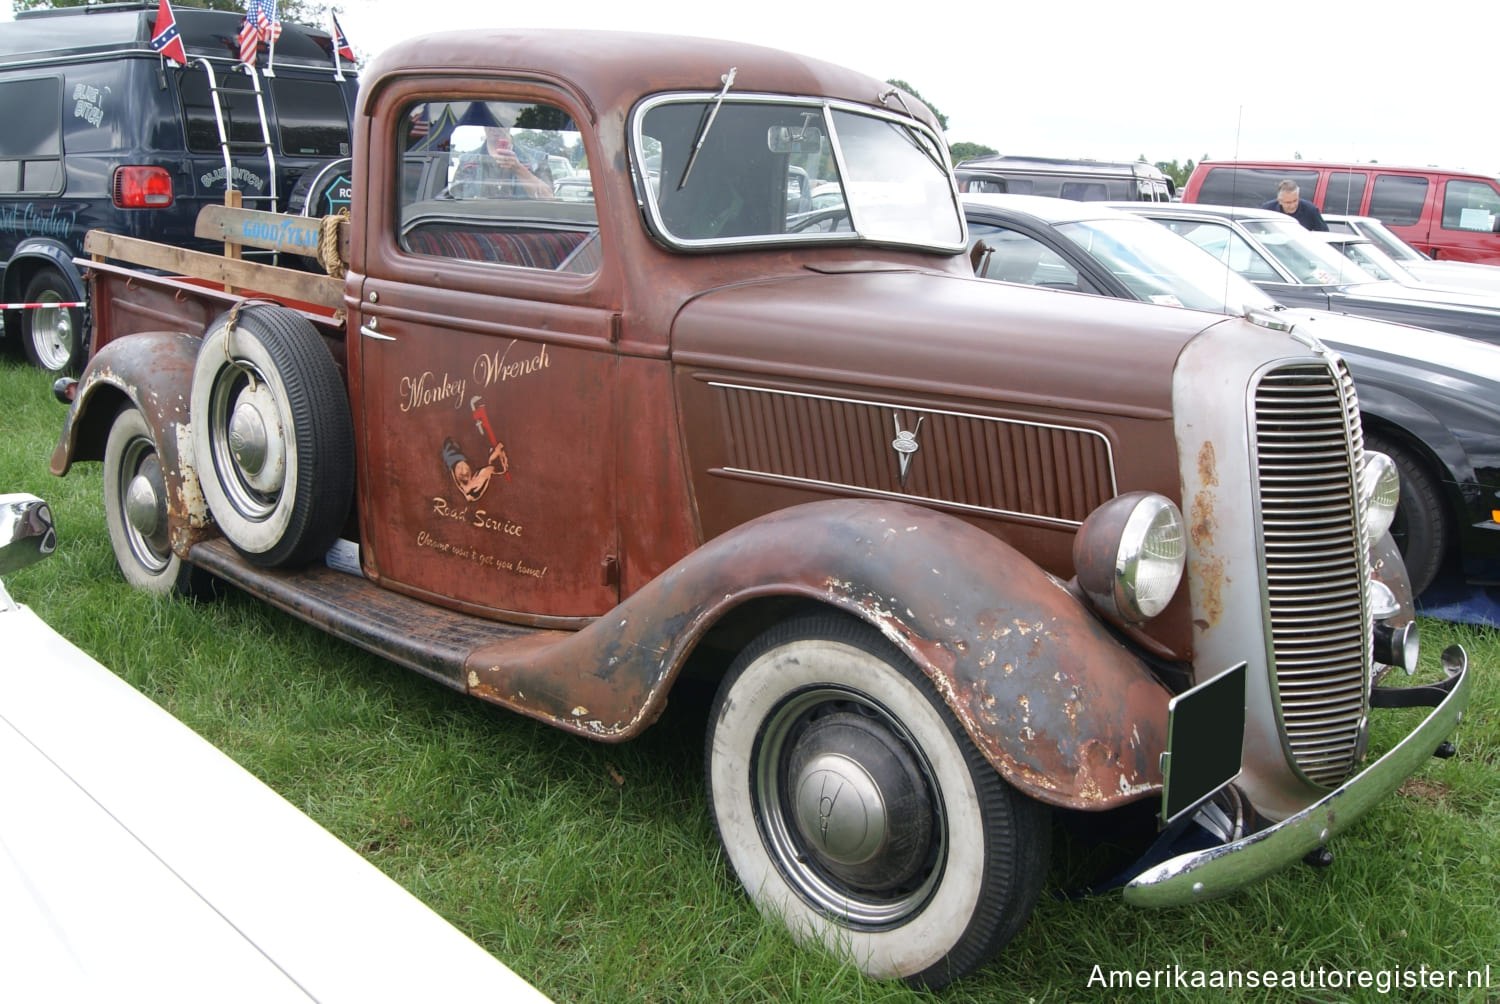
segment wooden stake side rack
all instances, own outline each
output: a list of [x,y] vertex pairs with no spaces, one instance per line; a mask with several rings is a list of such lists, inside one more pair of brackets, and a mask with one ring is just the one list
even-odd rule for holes
[[[319,218],[245,209],[232,204],[206,206],[199,212],[194,235],[202,239],[222,240],[226,246],[223,255],[190,250],[99,230],[90,230],[85,237],[84,252],[97,261],[110,259],[221,284],[229,292],[252,289],[337,310],[343,308],[344,283],[341,278],[242,259],[240,252],[244,246],[318,258],[318,246],[324,224]],[[349,222],[344,218],[337,223],[339,261],[348,261]]]

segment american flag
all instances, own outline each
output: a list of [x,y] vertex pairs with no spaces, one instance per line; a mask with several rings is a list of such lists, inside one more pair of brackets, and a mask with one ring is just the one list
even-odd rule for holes
[[274,43],[281,33],[281,23],[275,0],[249,0],[246,11],[246,16],[238,37],[239,45],[239,58],[242,63],[250,64],[254,63],[258,45],[262,42]]
[[430,131],[430,124],[427,114],[427,106],[424,104],[417,107],[414,113],[414,117],[410,126],[409,135],[411,139],[426,137]]

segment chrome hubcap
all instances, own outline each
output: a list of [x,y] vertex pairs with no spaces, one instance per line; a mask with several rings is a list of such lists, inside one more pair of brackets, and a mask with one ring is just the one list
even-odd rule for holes
[[123,454],[121,471],[131,479],[121,486],[119,502],[130,550],[143,568],[158,573],[168,567],[171,559],[164,482],[158,457],[150,440],[139,438],[131,441]]
[[810,688],[788,697],[766,718],[753,755],[752,787],[762,838],[779,871],[804,901],[853,928],[885,929],[922,910],[940,882],[948,852],[948,836],[940,792],[930,765],[900,720],[859,692],[832,686]]
[[285,450],[275,400],[263,384],[256,384],[239,394],[230,417],[226,433],[229,447],[236,466],[247,484],[258,492],[273,494],[281,489],[285,480]]
[[126,517],[130,524],[143,538],[154,538],[165,524],[165,511],[157,487],[146,474],[138,474],[131,481],[126,489],[123,506]]
[[788,758],[789,808],[796,828],[821,865],[839,878],[863,889],[885,889],[907,885],[921,870],[931,849],[931,805],[919,766],[905,747],[876,722],[861,714],[841,712],[815,719],[797,739]]

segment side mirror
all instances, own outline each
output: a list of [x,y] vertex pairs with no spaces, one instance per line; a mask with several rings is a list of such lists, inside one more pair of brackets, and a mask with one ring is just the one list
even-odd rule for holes
[[33,495],[20,493],[0,496],[0,577],[35,563],[56,550],[57,538],[52,514],[47,503]]

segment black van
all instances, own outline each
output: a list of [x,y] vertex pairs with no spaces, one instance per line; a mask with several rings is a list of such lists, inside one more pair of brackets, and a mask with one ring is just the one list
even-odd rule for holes
[[968,193],[1017,194],[1057,197],[1079,201],[1171,201],[1176,197],[1175,183],[1158,168],[1145,162],[1119,162],[994,155],[965,159],[954,168],[960,191]]
[[262,43],[254,70],[238,62],[238,34],[244,14],[191,8],[173,11],[190,62],[184,67],[163,59],[150,48],[158,4],[141,2],[18,12],[13,23],[0,23],[0,109],[5,109],[0,143],[0,301],[6,304],[2,344],[49,371],[75,370],[86,353],[86,311],[69,305],[86,301],[85,286],[72,259],[81,253],[82,236],[93,227],[188,247],[205,247],[193,235],[197,213],[204,204],[223,202],[228,178],[250,208],[282,211],[299,178],[332,158],[348,157],[357,83],[348,63],[338,81],[329,32],[285,21],[268,68],[269,47]]

